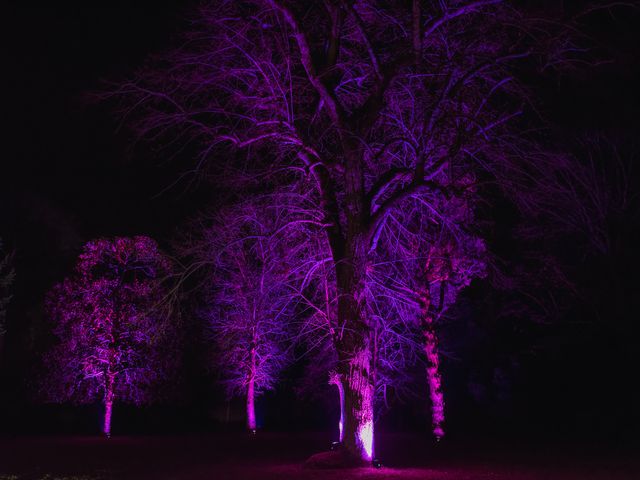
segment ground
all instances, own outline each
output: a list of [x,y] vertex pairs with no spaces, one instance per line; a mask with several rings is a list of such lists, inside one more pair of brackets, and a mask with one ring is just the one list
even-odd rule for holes
[[303,467],[305,459],[314,453],[326,448],[330,441],[329,434],[305,434],[259,433],[254,439],[238,433],[218,434],[207,435],[155,436],[116,436],[110,439],[76,436],[0,437],[0,480],[100,480],[123,479],[185,480],[268,479],[317,480],[384,479],[472,480],[602,480],[640,479],[640,455],[629,447],[608,448],[571,444],[546,444],[542,442],[479,442],[452,440],[439,445],[432,444],[427,438],[414,435],[380,435],[377,448],[385,465],[382,469],[365,468],[346,470],[314,470]]

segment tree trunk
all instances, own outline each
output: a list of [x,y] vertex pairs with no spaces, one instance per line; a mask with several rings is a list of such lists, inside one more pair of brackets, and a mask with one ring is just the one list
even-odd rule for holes
[[247,427],[251,432],[255,433],[256,429],[255,400],[255,391],[254,382],[255,381],[251,380],[248,387],[246,408],[247,410]]
[[255,385],[256,363],[256,355],[255,346],[252,345],[250,357],[250,372],[247,391],[246,413],[247,417],[247,427],[250,432],[255,433],[256,429],[255,398]]
[[355,235],[348,239],[346,245],[346,254],[344,261],[336,265],[338,288],[338,322],[341,327],[341,335],[337,342],[339,365],[344,391],[344,408],[343,445],[348,454],[361,463],[370,463],[374,455],[374,413],[373,404],[374,396],[372,350],[370,329],[366,318],[365,299],[365,287],[368,239],[365,235]]
[[330,383],[335,385],[338,390],[340,410],[340,417],[338,425],[339,429],[339,442],[343,444],[344,436],[345,408],[345,397],[344,392],[343,381],[340,375],[334,372],[331,376]]
[[112,412],[114,396],[113,388],[114,384],[114,379],[112,373],[107,373],[106,376],[104,403],[105,408],[103,424],[103,434],[109,439],[111,435],[111,426]]
[[373,459],[374,451],[374,426],[373,403],[374,389],[370,379],[371,375],[371,355],[369,342],[365,340],[356,347],[352,356],[347,361],[347,370],[345,374],[345,411],[343,437],[343,444],[348,453],[363,462],[369,463]]
[[424,348],[428,363],[427,369],[427,378],[429,386],[432,409],[432,423],[433,433],[438,441],[444,436],[443,423],[444,425],[444,400],[441,383],[441,377],[439,369],[439,361],[437,349],[437,338],[430,323],[430,328],[425,330],[424,334],[425,342]]
[[340,410],[339,431],[339,442],[343,444],[344,438],[344,433],[345,411],[345,400],[344,389],[341,382],[337,384],[339,393]]
[[426,370],[431,402],[432,418],[432,430],[434,435],[438,441],[444,436],[444,398],[442,390],[437,343],[437,338],[433,318],[430,312],[430,294],[428,290],[424,293],[423,303],[422,326],[424,341],[424,348],[427,361],[427,366]]

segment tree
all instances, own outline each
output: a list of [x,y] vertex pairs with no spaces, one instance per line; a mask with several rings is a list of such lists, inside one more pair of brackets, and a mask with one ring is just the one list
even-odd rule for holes
[[[516,76],[515,63],[526,69],[540,62],[547,68],[574,46],[556,29],[557,23],[537,21],[505,0],[443,1],[429,4],[367,1],[288,2],[284,0],[258,0],[239,2],[218,0],[203,8],[184,45],[141,71],[137,78],[120,86],[114,94],[124,99],[123,109],[142,138],[176,146],[176,152],[187,145],[199,152],[196,170],[214,157],[217,170],[230,186],[250,195],[251,189],[237,181],[237,171],[261,183],[299,184],[311,179],[314,187],[306,193],[323,211],[322,225],[331,254],[337,293],[336,320],[332,342],[338,358],[337,371],[343,380],[345,402],[344,447],[356,461],[369,462],[374,456],[374,333],[368,275],[382,230],[394,215],[416,201],[436,215],[437,198],[461,199],[484,196],[483,185],[496,182],[512,193],[529,184],[537,179],[525,175],[528,165],[556,169],[558,159],[538,148],[525,115],[531,112],[529,94]],[[552,62],[540,55],[538,48],[553,52]]]
[[[422,348],[426,363],[426,376],[431,402],[433,434],[439,441],[444,435],[444,398],[440,368],[440,356],[438,350],[438,326],[444,320],[450,307],[455,304],[458,294],[475,278],[484,278],[488,257],[484,241],[468,229],[474,224],[474,210],[467,201],[442,198],[434,201],[436,215],[426,209],[419,203],[413,203],[413,209],[393,212],[380,234],[377,259],[372,262],[371,286],[373,303],[386,312],[384,316],[395,319],[405,337],[418,328],[422,339]],[[396,340],[392,345],[407,343]]]
[[73,275],[54,287],[47,295],[46,308],[54,324],[53,332],[59,341],[44,358],[48,374],[43,386],[46,398],[52,402],[74,401],[80,403],[88,403],[100,398],[104,406],[103,434],[110,436],[113,405],[115,401],[131,402],[135,404],[148,403],[154,399],[154,387],[171,375],[176,356],[172,348],[177,330],[175,314],[162,307],[166,294],[161,282],[172,270],[171,264],[152,239],[142,236],[130,238],[98,239],[86,244],[79,258]]
[[245,202],[219,210],[204,227],[200,221],[195,233],[195,238],[183,251],[194,259],[192,268],[207,267],[207,274],[202,286],[205,292],[205,306],[203,312],[214,347],[214,370],[218,372],[229,397],[240,396],[246,398],[246,424],[249,431],[255,433],[257,427],[255,407],[256,397],[265,391],[274,389],[282,371],[292,358],[292,322],[297,301],[294,293],[291,266],[296,256],[295,245],[302,243],[294,226],[301,220],[292,220],[290,209],[276,206],[260,209],[260,202]]
[[[339,443],[343,442],[344,419],[345,415],[344,378],[337,370],[337,359],[333,339],[338,333],[337,309],[338,301],[335,276],[330,249],[324,236],[315,227],[306,230],[304,244],[298,246],[299,254],[292,273],[293,284],[301,309],[296,322],[296,343],[300,360],[306,359],[307,365],[298,393],[305,394],[319,390],[318,377],[324,377],[329,371],[329,385],[335,385],[338,393],[340,419],[338,423]],[[420,363],[420,341],[415,328],[416,322],[412,322],[393,308],[393,302],[386,291],[369,287],[368,313],[372,330],[374,402],[376,406],[376,420],[384,411],[389,409],[392,398],[400,400],[404,397],[415,393],[414,367]],[[386,267],[390,261],[380,260],[380,266],[373,262],[368,275],[369,286],[381,283],[395,273]]]

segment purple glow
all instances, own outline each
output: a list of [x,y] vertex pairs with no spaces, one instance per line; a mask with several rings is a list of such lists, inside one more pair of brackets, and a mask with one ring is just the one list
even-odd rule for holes
[[[287,2],[278,0],[257,0],[250,2],[216,2],[204,7],[184,46],[122,87],[127,118],[134,118],[138,135],[182,148],[176,137],[199,147],[199,165],[215,156],[227,189],[246,194],[252,204],[224,215],[208,240],[209,250],[197,260],[214,264],[218,274],[211,277],[212,302],[208,316],[220,351],[217,366],[231,394],[246,394],[255,372],[255,392],[272,388],[283,364],[283,324],[291,312],[281,303],[295,296],[312,310],[300,336],[314,337],[314,345],[331,346],[340,372],[345,405],[341,434],[346,451],[360,460],[370,460],[374,453],[374,401],[405,383],[408,369],[424,351],[428,365],[427,375],[433,407],[433,431],[438,438],[443,435],[444,405],[437,345],[437,325],[458,294],[475,277],[481,276],[488,256],[472,232],[477,230],[476,207],[485,200],[480,186],[493,181],[506,192],[519,192],[529,181],[529,165],[542,165],[543,154],[515,123],[528,99],[509,68],[523,57],[534,59],[534,50],[549,27],[535,28],[514,9],[498,0],[414,2],[412,10],[403,2]],[[298,242],[277,242],[274,234],[302,224],[309,228]],[[307,297],[320,271],[331,285],[322,299]],[[299,245],[310,245],[322,236],[320,255],[309,255],[298,269]],[[261,361],[253,367],[250,358],[254,346]],[[257,186],[278,191],[268,195],[255,193]],[[291,215],[282,215],[282,206],[294,204]],[[389,39],[395,39],[402,48],[389,48]],[[433,262],[425,268],[425,256],[432,256]]]
[[213,266],[205,274],[209,286],[202,315],[208,325],[212,341],[212,361],[228,396],[245,398],[246,426],[249,432],[255,432],[257,425],[255,407],[256,400],[264,391],[275,389],[280,374],[291,358],[291,350],[287,348],[290,337],[290,323],[294,310],[292,282],[294,277],[282,257],[285,248],[300,243],[294,230],[285,229],[288,220],[286,209],[262,208],[249,202],[245,202],[217,211],[213,218],[208,218],[204,229],[199,223],[196,239],[188,248],[190,254],[195,253],[195,262]]
[[56,402],[71,400],[81,403],[89,403],[100,398],[104,406],[103,433],[110,437],[113,407],[116,400],[139,404],[151,402],[155,397],[154,387],[170,372],[174,357],[171,347],[175,335],[173,318],[157,307],[165,294],[159,282],[170,270],[171,266],[159,250],[155,242],[146,237],[95,240],[86,244],[78,261],[75,274],[53,288],[47,298],[47,310],[54,323],[54,333],[60,341],[45,357],[49,373],[43,384],[46,399]]
[[108,439],[111,435],[111,430],[112,408],[113,404],[112,400],[106,400],[105,403],[105,411],[103,425],[103,432]]
[[441,378],[439,370],[439,360],[437,350],[437,340],[435,335],[431,329],[424,332],[425,340],[425,352],[429,365],[426,370],[432,408],[432,426],[435,437],[439,440],[444,436],[443,424],[445,419],[444,414],[444,398],[441,386]]
[[[373,440],[374,430],[374,389],[370,379],[371,367],[371,354],[370,350],[366,349],[358,352],[352,357],[349,367],[348,385],[352,393],[354,400],[351,405],[351,411],[355,421],[353,425],[355,432],[355,443],[354,448],[358,453],[358,457],[368,462],[372,460],[374,451],[374,444]],[[345,427],[351,427],[348,423]]]
[[255,395],[255,385],[256,363],[256,355],[255,348],[252,347],[250,357],[250,369],[247,390],[246,408],[247,426],[248,430],[252,432],[256,431]]
[[338,388],[340,411],[340,416],[338,424],[339,436],[339,442],[342,443],[344,438],[344,429],[345,407],[344,389],[341,378],[339,374],[335,372],[330,372],[330,378],[329,383],[334,385]]

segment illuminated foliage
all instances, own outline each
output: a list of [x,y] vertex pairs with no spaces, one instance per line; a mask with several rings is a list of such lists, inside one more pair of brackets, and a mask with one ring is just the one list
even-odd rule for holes
[[74,274],[52,288],[47,297],[46,307],[53,324],[53,332],[59,341],[45,358],[48,377],[43,384],[47,400],[55,402],[73,401],[79,403],[88,403],[100,400],[105,408],[103,431],[109,437],[113,404],[117,401],[141,404],[153,401],[157,385],[169,375],[176,357],[172,347],[175,336],[175,314],[160,308],[166,294],[160,282],[171,272],[171,265],[153,240],[147,237],[140,236],[131,238],[99,239],[86,244],[78,260]]
[[[112,94],[124,100],[123,110],[141,137],[182,148],[186,143],[198,149],[198,170],[212,159],[214,176],[247,197],[271,184],[297,186],[322,215],[318,222],[325,239],[320,255],[329,254],[333,297],[326,314],[316,311],[315,319],[323,320],[336,357],[336,370],[345,389],[344,448],[358,461],[371,461],[374,454],[374,403],[378,372],[391,372],[414,355],[412,342],[394,342],[417,323],[422,325],[428,362],[437,370],[433,308],[442,311],[462,287],[483,271],[484,245],[473,228],[476,204],[487,199],[483,186],[496,185],[508,196],[517,197],[535,186],[538,173],[565,167],[565,159],[540,149],[525,118],[531,112],[529,92],[516,76],[517,68],[553,68],[562,62],[564,52],[575,50],[558,25],[516,9],[506,0],[419,2],[288,2],[283,0],[217,1],[204,6],[184,45],[142,70],[138,76]],[[396,318],[403,297],[375,273],[389,260],[402,265],[398,282],[412,284],[414,314]],[[440,384],[438,375],[429,377],[436,411],[441,411],[441,402],[433,393]],[[421,239],[424,223],[440,228]],[[405,237],[401,251],[393,248],[396,236]],[[276,205],[273,197],[260,197],[264,207]],[[434,294],[444,290],[444,300],[434,301]]]
[[239,396],[246,398],[246,412],[247,428],[254,432],[257,427],[255,400],[265,391],[274,389],[282,371],[292,358],[292,322],[297,300],[293,288],[295,276],[290,266],[296,258],[296,245],[302,244],[299,226],[304,224],[305,220],[284,207],[271,207],[261,208],[260,204],[246,202],[220,211],[196,232],[197,238],[185,250],[194,257],[194,266],[208,266],[201,288],[205,295],[205,306],[203,313],[214,348],[213,367],[225,387],[229,397]]

